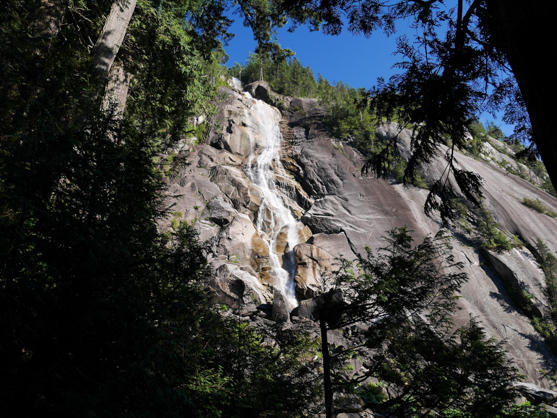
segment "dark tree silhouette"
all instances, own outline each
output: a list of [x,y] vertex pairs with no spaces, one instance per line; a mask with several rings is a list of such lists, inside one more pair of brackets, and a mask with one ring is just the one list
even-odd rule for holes
[[[327,332],[360,322],[371,324],[365,333],[361,345],[376,351],[372,358],[366,358],[367,372],[352,379],[352,384],[374,376],[391,385],[390,398],[381,405],[396,416],[407,416],[411,408],[441,412],[445,409],[453,407],[477,416],[494,417],[511,403],[516,394],[512,384],[518,377],[517,371],[509,360],[500,344],[486,338],[485,333],[476,320],[470,320],[470,326],[453,331],[450,317],[455,307],[456,293],[467,277],[461,270],[462,264],[454,261],[448,239],[442,229],[435,237],[428,237],[414,248],[410,231],[405,228],[390,230],[385,240],[386,246],[375,254],[368,250],[368,257],[360,260],[361,271],[355,274],[345,265],[330,284],[330,290],[320,296],[318,307],[322,343],[326,416],[331,418],[333,411],[333,395],[334,377],[332,373],[333,357],[329,351]],[[346,346],[344,351],[358,349]],[[343,386],[337,379],[336,386]]]

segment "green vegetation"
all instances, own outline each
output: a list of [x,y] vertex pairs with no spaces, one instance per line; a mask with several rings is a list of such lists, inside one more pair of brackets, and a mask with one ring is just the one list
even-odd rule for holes
[[489,250],[500,251],[507,251],[513,248],[522,246],[522,244],[518,238],[519,237],[513,236],[510,238],[501,230],[499,225],[495,221],[492,214],[484,207],[482,206],[476,210],[477,226],[477,232],[483,239],[481,247]]
[[486,129],[486,134],[498,140],[502,140],[506,137],[505,136],[499,127],[493,122],[488,122]]
[[[557,195],[550,180],[545,166],[530,148],[525,146],[520,140],[514,137],[509,138],[505,138],[499,128],[491,122],[486,129],[481,122],[476,120],[470,125],[469,130],[472,138],[467,141],[466,146],[462,151],[467,151],[477,158],[486,158],[483,152],[484,144],[487,142],[500,152],[520,163],[516,169],[513,166],[509,161],[503,159],[494,161],[500,167],[509,173],[513,174],[526,180],[557,198]],[[501,141],[513,150],[510,153],[506,147],[499,146],[487,137],[488,135],[491,137]],[[541,185],[532,179],[532,173],[544,182]]]
[[[33,0],[5,0],[0,6],[0,57],[3,79],[0,89],[0,359],[5,383],[0,390],[4,409],[18,416],[186,416],[198,417],[301,416],[315,414],[319,380],[315,375],[316,342],[304,334],[281,329],[254,330],[231,313],[224,315],[207,292],[207,255],[192,229],[176,211],[169,231],[159,231],[160,222],[171,216],[162,195],[177,163],[173,149],[182,138],[202,138],[208,126],[194,124],[194,117],[211,115],[210,103],[223,81],[225,56],[219,39],[229,39],[225,1],[76,0],[68,2]],[[362,394],[398,413],[458,408],[464,415],[489,416],[504,409],[514,394],[508,383],[518,377],[497,343],[488,339],[473,318],[469,326],[450,333],[448,315],[454,306],[454,293],[465,278],[459,273],[442,273],[438,266],[458,267],[432,237],[413,249],[406,229],[393,230],[383,251],[362,261],[362,273],[341,275],[353,291],[351,303],[338,305],[321,316],[326,331],[361,318],[376,320],[364,344],[380,353],[369,373],[398,389],[397,395],[387,398],[374,386],[363,387]],[[379,172],[403,173],[396,151],[374,136],[375,123],[392,119],[418,130],[416,158],[406,165],[402,178],[419,182],[417,160],[427,160],[429,140],[457,141],[469,114],[467,82],[473,81],[474,74],[453,86],[436,76],[426,85],[410,78],[400,78],[403,89],[415,81],[422,93],[409,102],[397,101],[401,91],[383,91],[371,96],[361,90],[319,79],[271,39],[274,29],[285,24],[286,5],[280,2],[234,2],[258,41],[258,55],[253,55],[246,67],[229,70],[247,80],[266,77],[278,92],[318,98],[330,114],[325,122],[336,138],[350,141],[368,157],[379,156]],[[426,121],[423,135],[420,105],[425,91],[440,92],[448,105],[438,122],[434,111]],[[130,23],[118,23],[124,43],[99,36],[116,15],[130,10]],[[297,22],[323,23],[328,16],[300,7],[287,10]],[[491,224],[484,234],[497,246],[504,246]],[[474,178],[455,171],[458,184],[475,183]],[[324,363],[330,364],[325,332]],[[394,98],[395,106],[380,102],[384,97]],[[104,48],[112,52],[107,59],[99,54]],[[358,106],[367,98],[371,107]]]
[[538,238],[535,253],[537,260],[545,275],[546,291],[546,296],[551,308],[551,317],[545,318],[533,317],[533,323],[536,329],[544,338],[554,353],[557,353],[557,332],[556,328],[557,320],[557,258],[551,252],[546,244]]
[[[229,74],[247,83],[259,80],[262,74],[264,80],[279,94],[301,97],[317,98],[327,112],[322,122],[328,129],[333,138],[347,143],[361,152],[366,160],[374,159],[388,144],[386,140],[376,136],[376,129],[381,123],[364,103],[367,97],[365,90],[360,88],[354,88],[340,81],[333,85],[319,73],[316,81],[312,70],[308,67],[303,67],[296,57],[281,57],[279,61],[272,58],[270,54],[265,55],[250,53],[247,63],[241,66],[237,63],[229,69]],[[384,169],[395,178],[396,182],[411,184],[417,187],[427,189],[428,187],[420,171],[416,170],[412,178],[406,178],[407,164],[392,147],[388,149],[394,152],[385,154],[387,160],[384,165]],[[292,108],[293,112],[301,109]]]
[[554,320],[557,320],[557,259],[551,252],[546,244],[542,241],[538,239],[536,247],[536,253],[538,261],[545,275],[546,280],[547,294],[548,299],[552,308],[552,316]]
[[229,69],[229,74],[240,79],[245,83],[249,83],[260,80],[264,80],[269,83],[274,91],[280,94],[301,97],[316,97],[318,86],[311,68],[302,66],[299,60],[291,55],[274,58],[269,54],[262,54],[250,53],[246,64],[241,66],[237,63]]
[[[313,29],[322,28],[325,33],[336,35],[345,29],[354,34],[372,35],[379,29],[390,35],[396,31],[396,23],[402,22],[418,29],[414,37],[402,36],[397,43],[396,51],[401,57],[397,67],[401,70],[387,81],[380,79],[375,87],[369,91],[369,105],[378,119],[398,120],[401,125],[412,127],[415,133],[411,158],[408,163],[406,179],[413,178],[413,171],[429,161],[437,151],[437,146],[451,139],[451,147],[465,148],[468,132],[475,119],[486,107],[490,110],[505,109],[504,122],[515,123],[515,136],[526,142],[535,142],[545,163],[557,160],[557,154],[551,146],[552,114],[546,104],[554,95],[553,84],[554,72],[545,66],[541,58],[547,51],[538,40],[550,38],[550,12],[545,6],[530,7],[516,0],[511,8],[502,0],[479,2],[458,1],[454,6],[438,0],[422,2],[401,0],[385,3],[369,0],[347,4],[339,0],[325,2],[304,3],[305,20]],[[432,187],[431,193],[442,200],[455,197],[447,181],[442,180]],[[458,185],[464,194],[478,194],[479,180],[467,174]],[[388,173],[383,164],[389,161],[385,158],[377,158],[369,164],[377,174]],[[447,178],[458,170],[452,152],[447,154],[448,163]],[[426,212],[439,210],[444,218],[443,207],[435,204],[435,198],[426,201]],[[551,163],[547,168],[552,181],[557,181],[557,167]],[[491,135],[500,136],[500,130],[493,124],[487,127]],[[447,33],[439,34],[438,27],[448,27]],[[539,25],[539,15],[543,15],[545,25]],[[493,93],[489,98],[487,86],[493,86]]]
[[[333,390],[352,390],[363,395],[396,416],[444,414],[446,410],[459,410],[465,416],[495,417],[511,405],[516,393],[512,384],[518,377],[517,371],[506,356],[501,344],[487,338],[477,320],[470,318],[470,325],[454,331],[450,318],[456,303],[455,293],[466,279],[466,275],[459,271],[462,267],[449,253],[450,247],[447,237],[442,230],[436,237],[429,237],[413,248],[410,231],[405,228],[390,230],[385,240],[387,245],[376,254],[369,251],[366,259],[360,260],[359,273],[354,273],[347,263],[337,275],[331,289],[324,295],[323,304],[319,312],[322,342],[326,407],[327,416],[331,417]],[[347,381],[335,374],[332,365],[338,352],[327,349],[327,331],[360,322],[373,322],[369,329],[363,333],[361,345],[355,349],[373,350],[373,356],[366,359],[368,371]],[[379,387],[372,385],[350,389],[351,386],[372,377],[380,380],[388,396]],[[351,347],[343,347],[338,353],[345,353]]]
[[[297,416],[308,412],[307,400],[314,398],[315,384],[311,366],[316,344],[300,333],[256,332],[232,317],[224,318],[206,290],[207,273],[205,249],[200,246],[192,229],[174,212],[170,230],[162,234],[158,223],[171,216],[162,196],[176,160],[172,149],[182,139],[201,135],[203,128],[191,123],[194,117],[208,114],[223,71],[220,65],[223,56],[217,36],[226,36],[227,21],[220,3],[142,0],[126,2],[77,0],[67,5],[57,2],[8,0],[0,4],[0,61],[4,80],[0,86],[0,350],[3,384],[0,390],[3,410],[14,416],[285,416]],[[105,78],[98,68],[107,64],[90,51],[109,15],[133,8],[129,25],[116,28],[125,30],[125,39],[116,56],[110,72],[127,76]],[[111,95],[122,87],[123,95]]]
[[546,206],[538,199],[530,199],[525,197],[521,202],[522,203],[526,206],[527,206],[543,214],[545,214],[553,218],[557,217],[557,213],[553,211]]
[[551,308],[551,317],[545,317],[538,307],[534,303],[534,296],[528,293],[516,283],[510,283],[503,281],[505,287],[509,295],[518,308],[527,316],[529,317],[535,329],[544,339],[552,351],[557,355],[557,331],[556,327],[557,315],[557,298],[556,294],[557,278],[557,258],[552,254],[547,246],[539,239],[534,253],[540,266],[544,272],[547,292],[546,296]]
[[355,393],[363,399],[367,403],[375,405],[379,405],[386,401],[388,397],[382,385],[380,384],[376,384],[369,382],[366,384],[361,386],[355,390]]

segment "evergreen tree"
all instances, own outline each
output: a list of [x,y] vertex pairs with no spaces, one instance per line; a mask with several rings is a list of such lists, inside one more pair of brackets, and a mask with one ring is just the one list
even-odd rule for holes
[[[374,376],[388,386],[388,398],[381,401],[381,406],[396,416],[410,416],[413,412],[426,414],[430,411],[441,412],[450,408],[455,408],[475,416],[494,417],[511,404],[516,394],[512,385],[518,378],[518,374],[499,343],[485,339],[485,333],[473,318],[468,326],[453,332],[450,317],[455,307],[456,293],[467,276],[459,271],[462,267],[449,253],[448,237],[442,231],[434,238],[428,237],[416,247],[412,247],[412,238],[406,228],[390,230],[386,240],[387,245],[376,254],[368,250],[368,257],[361,260],[361,273],[355,275],[346,264],[339,272],[330,290],[323,295],[319,311],[323,356],[326,415],[332,417],[333,387],[357,383]],[[360,322],[371,324],[362,337],[361,346],[367,349],[359,355],[367,355],[367,371],[348,382],[337,378],[333,385],[332,364],[333,357],[351,350],[358,351],[358,347],[345,347],[330,355],[326,332]]]
[[[275,337],[277,347],[261,346],[261,337],[232,320],[225,320],[204,289],[206,266],[204,251],[187,224],[162,234],[158,225],[168,214],[164,196],[166,169],[162,156],[171,152],[175,143],[193,132],[192,118],[204,112],[216,89],[210,78],[218,79],[218,34],[226,35],[227,19],[222,16],[223,2],[139,1],[33,1],[9,0],[0,4],[0,63],[5,81],[0,87],[0,308],[0,396],[3,412],[9,416],[227,416],[256,416],[277,414],[287,404],[292,416],[299,414],[312,390],[303,371],[308,343],[302,336]],[[114,18],[128,13],[129,19],[117,26],[120,40],[110,38]],[[107,52],[98,53],[100,47],[111,46]]]

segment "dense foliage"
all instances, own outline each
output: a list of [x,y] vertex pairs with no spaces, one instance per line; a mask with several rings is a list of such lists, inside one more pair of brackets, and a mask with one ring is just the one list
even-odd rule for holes
[[336,375],[333,370],[330,387],[325,387],[327,409],[330,417],[333,386],[339,390],[372,377],[378,379],[386,389],[386,396],[375,398],[374,403],[394,416],[423,416],[432,411],[442,415],[451,410],[457,410],[465,416],[496,417],[512,404],[516,391],[512,384],[518,379],[517,371],[507,357],[501,344],[487,338],[478,321],[471,317],[469,325],[455,330],[450,318],[454,310],[457,298],[455,294],[466,279],[466,275],[459,270],[463,267],[449,253],[448,237],[442,231],[435,237],[426,237],[422,243],[414,247],[410,233],[405,227],[389,231],[385,246],[375,254],[369,251],[366,259],[360,260],[359,272],[354,272],[346,266],[339,272],[325,297],[320,313],[322,338],[326,338],[326,330],[337,329],[360,322],[372,324],[363,333],[360,344],[330,353],[324,344],[324,368],[331,367],[334,357],[351,350],[366,359],[367,372],[357,374],[347,380],[344,373]]
[[163,234],[158,227],[169,211],[164,199],[166,167],[160,160],[179,140],[192,134],[192,117],[203,114],[215,92],[220,70],[217,34],[227,35],[222,3],[138,1],[113,68],[124,68],[131,80],[123,114],[106,93],[121,86],[96,72],[92,45],[113,9],[110,1],[51,2],[10,0],[0,5],[0,64],[4,81],[0,87],[0,341],[2,411],[11,416],[272,416],[285,412],[296,417],[312,396],[314,377],[304,365],[312,356],[312,345],[303,335],[270,333],[275,344],[262,344],[263,337],[232,318],[225,319],[203,287],[207,275],[205,253],[189,226],[179,224]]

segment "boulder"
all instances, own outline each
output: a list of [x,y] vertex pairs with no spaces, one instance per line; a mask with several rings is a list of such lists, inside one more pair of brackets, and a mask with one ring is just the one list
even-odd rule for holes
[[355,413],[363,411],[365,405],[363,400],[358,396],[354,394],[348,393],[345,394],[341,393],[335,393],[333,405],[336,412]]
[[554,405],[557,401],[557,392],[550,390],[542,388],[532,383],[519,382],[514,385],[524,397],[533,404],[536,405],[543,403],[549,405]]
[[290,321],[289,305],[283,293],[275,287],[274,292],[272,310],[272,317],[275,322],[280,323],[285,323]]
[[261,100],[271,105],[275,104],[270,95],[275,95],[271,91],[270,87],[268,83],[264,81],[257,81],[252,83],[245,86],[244,90],[250,94],[253,98]]
[[229,203],[221,199],[215,198],[208,203],[202,216],[220,227],[223,227],[231,223],[238,213]]
[[341,304],[343,300],[342,291],[339,289],[333,289],[329,291],[333,293],[329,297],[329,293],[322,293],[317,296],[313,298],[300,301],[299,305],[292,312],[292,316],[307,318],[315,321],[319,320],[320,316],[320,312],[323,307],[325,302],[325,298],[330,297],[330,303],[333,307],[336,304]]
[[330,254],[316,246],[306,243],[295,245],[294,251],[297,261],[297,270],[295,280],[296,291],[300,298],[305,299],[312,298],[318,295],[322,287],[322,283],[326,278],[325,276],[333,271],[333,267],[334,259]]
[[318,99],[306,98],[301,98],[293,97],[290,101],[290,110],[295,111],[300,111],[304,114],[313,117],[321,117],[325,115],[325,111],[319,104]]
[[318,297],[313,298],[300,301],[299,305],[292,312],[292,316],[295,317],[306,318],[315,321],[319,319],[319,312],[321,308],[323,300]]
[[360,412],[350,413],[343,413],[345,412],[336,415],[336,418],[373,418],[380,415],[376,415],[371,409],[366,409]]
[[215,269],[214,274],[211,280],[210,287],[214,292],[217,301],[235,309],[242,309],[255,312],[257,306],[265,302],[264,289],[256,277],[241,269],[238,265],[227,263],[221,265]]

